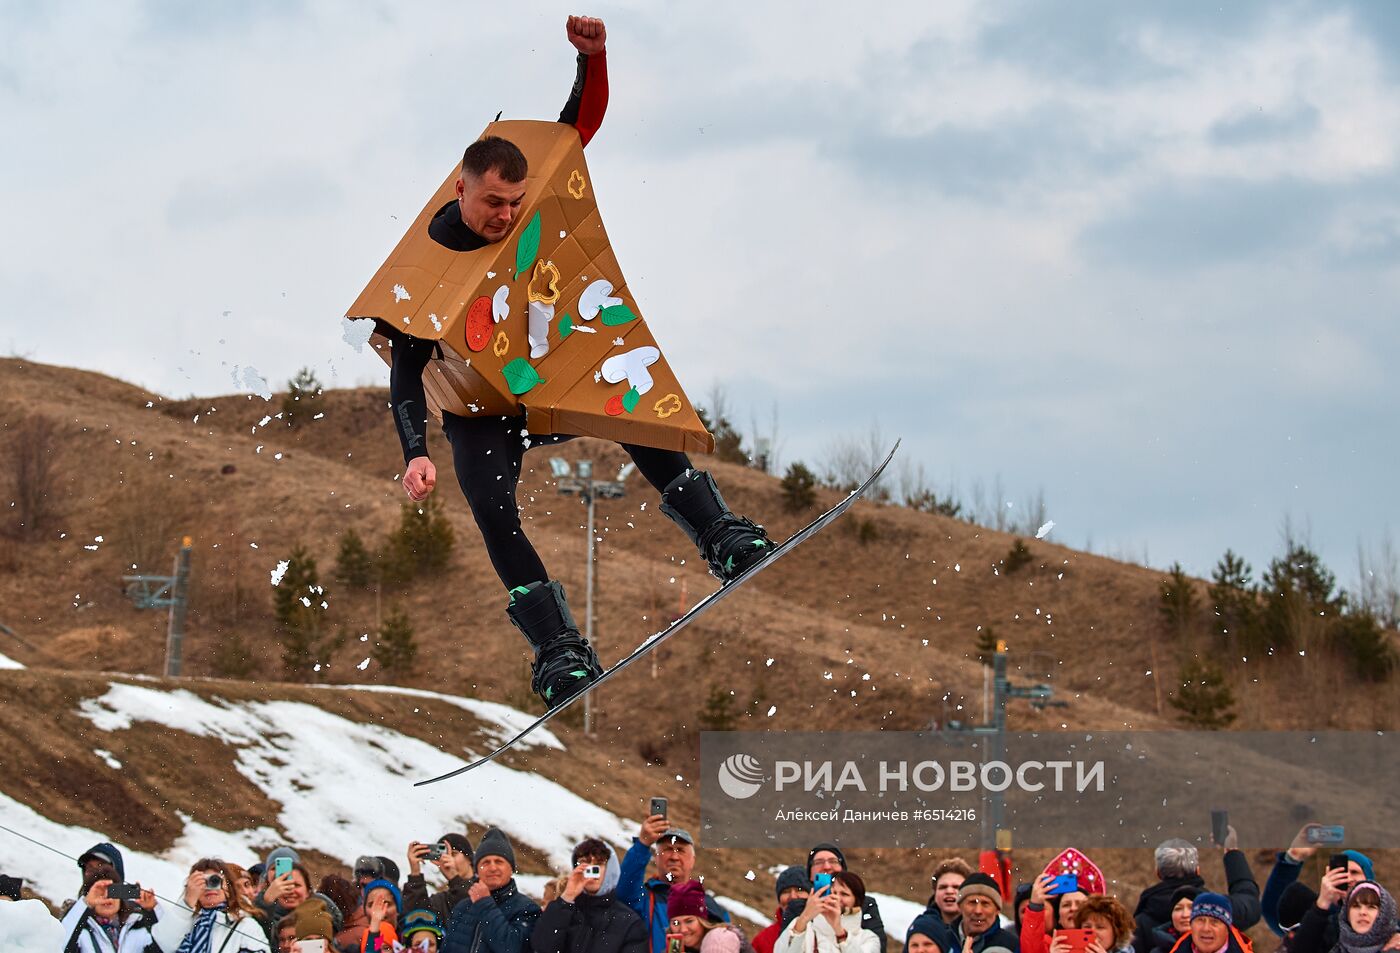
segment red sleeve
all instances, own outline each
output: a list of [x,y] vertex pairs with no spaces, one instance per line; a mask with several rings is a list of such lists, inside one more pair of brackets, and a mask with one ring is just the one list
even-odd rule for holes
[[1048,953],[1047,937],[1044,929],[1045,923],[1045,909],[1037,911],[1027,906],[1023,914],[1020,936],[1020,953]]
[[577,58],[578,65],[574,84],[558,121],[575,127],[581,135],[582,143],[586,146],[601,125],[608,101],[608,89],[606,51],[591,55],[579,54]]

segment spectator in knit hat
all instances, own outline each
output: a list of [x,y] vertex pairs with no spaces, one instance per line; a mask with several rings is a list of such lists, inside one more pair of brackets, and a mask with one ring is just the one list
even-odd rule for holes
[[432,911],[427,909],[415,909],[404,915],[401,922],[403,942],[413,953],[437,953],[444,934],[440,921]]
[[[834,873],[849,869],[844,854],[835,843],[820,843],[809,850],[807,861],[808,880],[814,884],[816,875],[822,873]],[[863,927],[876,934],[880,942],[880,951],[884,950],[886,942],[886,933],[878,905],[874,897],[866,896],[863,908]]]
[[731,923],[711,919],[705,890],[698,880],[688,880],[672,886],[668,894],[668,910],[670,917],[670,932],[680,935],[683,948],[690,953],[740,953],[747,944],[743,932]]
[[275,859],[265,869],[265,885],[255,899],[255,904],[260,912],[262,920],[267,923],[274,923],[291,913],[311,895],[313,878],[309,870],[298,861],[294,861],[290,870],[285,874],[277,877]]
[[[691,880],[697,861],[693,837],[683,829],[671,827],[666,815],[652,815],[642,823],[640,831],[622,860],[617,891],[618,896],[641,916],[648,925],[652,953],[664,953],[669,922],[668,898],[672,885]],[[708,892],[706,898],[706,913],[710,921],[729,922],[729,915]],[[652,855],[653,844],[656,849],[657,876],[646,880],[646,870]]]
[[467,897],[454,906],[443,949],[449,953],[524,953],[540,911],[537,905],[518,891],[514,878],[516,860],[512,846],[502,831],[492,827],[483,836],[475,852],[477,881],[470,886]]
[[369,921],[359,949],[364,953],[390,953],[398,948],[398,918],[404,902],[397,886],[389,880],[377,879],[365,885],[363,893],[363,906]]
[[333,943],[334,931],[333,919],[327,907],[326,902],[319,898],[309,898],[298,904],[290,916],[294,925],[294,940],[319,939],[326,939],[328,947]]
[[[1303,864],[1318,851],[1318,846],[1309,840],[1309,833],[1322,825],[1309,823],[1301,827],[1287,850],[1279,853],[1264,886],[1261,902],[1262,917],[1273,932],[1282,936],[1286,931],[1280,921],[1279,906],[1283,892],[1291,884],[1297,882]],[[1347,889],[1362,881],[1375,881],[1374,870],[1371,859],[1358,851],[1348,849],[1337,853],[1347,861],[1348,880]],[[1331,942],[1329,948],[1335,944],[1337,936],[1339,907],[1334,907],[1330,912],[1331,918],[1328,933]]]
[[[1145,953],[1152,948],[1151,936],[1154,930],[1168,924],[1171,918],[1172,899],[1179,887],[1192,886],[1205,890],[1205,883],[1200,874],[1199,850],[1184,839],[1174,838],[1163,842],[1154,850],[1154,861],[1158,882],[1141,892],[1134,914],[1136,925],[1134,948]],[[1247,930],[1260,920],[1261,914],[1260,891],[1244,853],[1237,848],[1238,836],[1233,826],[1228,826],[1224,845],[1223,864],[1235,925],[1239,930]],[[1062,921],[1069,920],[1063,914]]]
[[589,838],[575,846],[571,858],[573,866],[558,894],[543,910],[534,928],[530,945],[534,953],[649,953],[650,945],[646,926],[639,915],[616,896],[614,889],[618,879],[618,861],[611,847],[599,839]]
[[1282,941],[1278,949],[1278,953],[1292,953],[1297,933],[1308,910],[1315,905],[1318,894],[1305,884],[1296,881],[1285,887],[1276,904],[1276,915],[1280,928],[1284,930]]
[[[811,886],[804,867],[790,866],[780,873],[776,881],[777,907],[774,922],[753,938],[752,945],[757,953],[773,953],[774,945],[787,923],[801,911],[803,902],[810,894]],[[785,916],[791,904],[793,916]]]
[[1019,939],[1014,932],[999,925],[1002,902],[1000,890],[995,880],[985,873],[978,872],[966,877],[959,891],[959,918],[947,926],[953,943],[949,953],[983,953],[987,948],[1000,946],[1014,951],[1019,948]]
[[[1330,949],[1335,953],[1377,953],[1400,949],[1400,938],[1397,934],[1397,904],[1391,894],[1374,881],[1363,881],[1349,888],[1345,868],[1329,868],[1322,880],[1317,900],[1305,914],[1294,936],[1290,949],[1294,953],[1326,953]],[[1331,949],[1325,945],[1325,936],[1331,909],[1340,905],[1341,910],[1338,941]]]
[[407,851],[409,874],[403,889],[404,903],[410,909],[427,909],[433,911],[440,924],[448,923],[457,904],[468,898],[468,893],[474,874],[474,858],[473,849],[467,837],[460,833],[445,833],[435,844],[443,849],[438,860],[426,860],[436,867],[446,880],[446,887],[430,895],[422,869],[431,845],[416,841],[410,842]]
[[880,941],[874,933],[862,926],[863,913],[861,908],[865,895],[864,882],[855,874],[848,871],[837,871],[831,875],[833,880],[809,894],[800,913],[785,927],[775,945],[775,953],[879,953]]
[[[1168,953],[1184,935],[1190,932],[1191,913],[1195,897],[1206,891],[1201,887],[1188,884],[1177,889],[1172,895],[1170,919],[1167,923],[1153,930],[1149,938],[1152,953]],[[1149,953],[1149,951],[1139,951],[1139,953]]]
[[1181,937],[1173,949],[1174,953],[1243,953],[1248,949],[1243,937],[1234,926],[1234,917],[1230,897],[1211,892],[1203,892],[1196,897],[1192,906],[1190,932]]

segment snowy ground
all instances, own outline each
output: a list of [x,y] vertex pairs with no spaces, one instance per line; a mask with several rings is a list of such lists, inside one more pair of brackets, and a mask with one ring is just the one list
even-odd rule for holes
[[0,654],[0,669],[23,669],[26,667],[2,654]]
[[[625,849],[639,822],[613,815],[543,777],[492,763],[481,767],[463,781],[417,789],[409,782],[448,771],[461,761],[415,738],[378,726],[353,722],[304,703],[209,701],[191,692],[112,682],[104,695],[83,701],[78,711],[102,732],[118,732],[141,722],[156,723],[200,737],[214,737],[236,749],[236,769],[282,807],[265,827],[230,832],[215,830],[182,815],[186,830],[171,848],[154,856],[122,845],[128,876],[173,897],[191,861],[212,854],[249,866],[277,844],[314,848],[350,864],[366,852],[400,858],[410,840],[430,840],[470,822],[501,827],[516,843],[534,846],[563,868],[574,845],[585,836],[600,836]],[[78,877],[73,858],[92,845],[110,838],[108,833],[61,825],[0,793],[0,824],[53,849],[17,842],[6,844],[6,874],[23,877],[36,892],[56,903],[73,896]],[[502,737],[517,730],[528,715],[505,706],[413,690],[376,689],[452,703],[472,712]],[[556,736],[540,731],[533,743],[563,749]],[[116,771],[119,762],[100,745],[93,753]],[[522,877],[522,888],[539,890],[547,878]],[[19,835],[0,831],[0,837],[16,841]]]

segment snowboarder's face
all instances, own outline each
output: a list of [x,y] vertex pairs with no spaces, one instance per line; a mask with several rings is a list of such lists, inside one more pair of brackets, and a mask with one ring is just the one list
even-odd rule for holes
[[1225,947],[1228,937],[1228,928],[1224,922],[1214,917],[1200,916],[1192,920],[1191,925],[1192,940],[1195,953],[1216,953]]
[[473,231],[491,244],[504,239],[510,231],[518,213],[526,191],[525,182],[506,182],[495,169],[488,169],[481,177],[464,174],[456,181],[459,208],[462,220]]

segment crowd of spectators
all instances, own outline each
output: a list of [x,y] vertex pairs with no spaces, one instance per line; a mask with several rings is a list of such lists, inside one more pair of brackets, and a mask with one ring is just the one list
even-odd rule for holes
[[[575,845],[569,868],[543,887],[542,907],[517,887],[515,850],[503,831],[489,828],[474,847],[465,833],[449,832],[433,843],[411,842],[405,852],[407,874],[390,857],[362,856],[354,863],[351,880],[332,873],[317,880],[295,850],[280,846],[248,869],[215,857],[198,859],[170,898],[128,881],[121,852],[111,843],[98,843],[79,857],[80,888],[62,912],[63,953],[671,953],[886,953],[890,946],[878,904],[836,843],[816,844],[802,863],[777,873],[772,923],[750,938],[698,876],[695,839],[661,814],[647,818],[620,861],[610,844],[592,837]],[[1231,828],[1223,848],[1224,893],[1207,889],[1197,848],[1184,840],[1167,840],[1154,851],[1155,881],[1129,905],[1111,891],[1094,862],[1070,847],[1034,877],[1011,890],[958,856],[941,860],[932,871],[929,901],[901,938],[903,953],[1256,953],[1246,931],[1262,921],[1278,938],[1282,953],[1393,953],[1400,950],[1395,898],[1378,882],[1370,859],[1354,849],[1333,853],[1315,891],[1299,879],[1304,863],[1317,851],[1304,828],[1288,849],[1278,854],[1262,893]],[[2,877],[0,899],[20,899],[20,881]],[[437,869],[431,886],[424,871]]]

